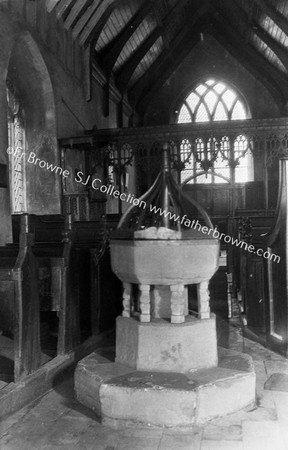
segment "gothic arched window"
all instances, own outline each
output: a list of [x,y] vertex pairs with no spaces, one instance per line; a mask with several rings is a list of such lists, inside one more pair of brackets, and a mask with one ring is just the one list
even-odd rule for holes
[[233,88],[232,88],[220,81],[209,79],[199,84],[187,97],[184,101],[178,115],[177,123],[199,122],[203,122],[229,120],[239,120],[247,118],[247,109],[243,101]]
[[[189,143],[191,154],[189,161],[183,156],[187,154],[187,141],[184,139],[181,145],[180,152],[187,162],[185,168],[181,174],[181,183],[189,179],[188,183],[220,183],[232,181],[239,182],[253,181],[253,158],[250,149],[251,145],[245,135],[238,135],[235,140],[225,136],[216,138],[212,136],[206,139],[200,136],[193,141]],[[180,108],[177,120],[178,123],[194,123],[222,121],[245,120],[248,115],[248,109],[245,102],[235,89],[220,81],[213,79],[209,79],[198,84],[195,88],[186,98]]]

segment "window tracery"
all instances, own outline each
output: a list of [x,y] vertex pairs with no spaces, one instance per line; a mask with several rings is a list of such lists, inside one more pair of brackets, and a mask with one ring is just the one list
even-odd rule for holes
[[[240,134],[233,139],[227,136],[212,136],[205,140],[200,136],[192,142],[187,143],[187,139],[182,141],[180,151],[182,160],[186,156],[187,161],[187,148],[189,147],[191,154],[189,161],[186,162],[185,167],[181,174],[181,181],[182,183],[189,179],[188,183],[220,183],[232,181],[239,182],[253,181],[253,159],[251,151],[251,144],[245,135]],[[178,123],[205,122],[243,120],[247,118],[247,109],[242,99],[236,91],[221,81],[213,79],[209,79],[200,83],[187,97],[184,101],[180,109],[178,116]]]

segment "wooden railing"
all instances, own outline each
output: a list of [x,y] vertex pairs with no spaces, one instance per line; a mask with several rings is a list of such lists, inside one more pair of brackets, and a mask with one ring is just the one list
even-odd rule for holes
[[153,126],[134,128],[114,128],[89,131],[83,135],[61,139],[60,143],[63,148],[72,148],[98,145],[98,147],[105,144],[114,143],[120,146],[126,143],[134,146],[139,143],[151,145],[154,142],[162,142],[173,141],[177,144],[181,143],[183,139],[187,139],[192,140],[200,136],[207,139],[212,136],[220,138],[229,134],[232,138],[244,133],[249,138],[253,138],[257,140],[265,140],[271,144],[268,146],[270,151],[276,150],[285,144],[279,141],[285,139],[288,131],[288,118],[274,118],[272,119],[254,119],[244,120],[202,123],[175,124],[151,127]]

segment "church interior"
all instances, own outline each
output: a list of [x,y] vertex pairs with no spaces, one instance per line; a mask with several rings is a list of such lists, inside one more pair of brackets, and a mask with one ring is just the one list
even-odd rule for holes
[[0,0],[0,103],[0,450],[44,449],[161,450],[190,449],[209,450],[288,450],[288,2],[277,0]]

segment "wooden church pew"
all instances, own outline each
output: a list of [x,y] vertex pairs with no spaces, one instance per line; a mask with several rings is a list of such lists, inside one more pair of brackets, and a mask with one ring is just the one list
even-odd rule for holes
[[[84,314],[89,321],[90,333],[97,334],[111,326],[112,322],[111,317],[119,314],[115,300],[119,297],[119,304],[121,308],[121,293],[113,296],[110,290],[112,286],[101,286],[110,266],[108,247],[107,225],[104,221],[86,222],[72,222],[70,216],[54,216],[36,216],[20,215],[13,218],[13,227],[14,243],[0,248],[0,311],[3,318],[2,329],[0,319],[0,331],[5,335],[14,339],[15,347],[15,381],[39,368],[41,348],[39,331],[41,311],[54,311],[59,320],[57,343],[57,354],[62,355],[71,352],[80,342],[81,311],[84,303]],[[98,264],[105,253],[104,264],[100,271]],[[48,282],[43,279],[48,274]],[[95,321],[95,309],[98,315]]]
[[0,284],[1,298],[0,303],[2,322],[0,326],[4,329],[4,333],[12,335],[14,342],[14,371],[15,381],[20,380],[24,376],[32,372],[38,368],[40,364],[40,355],[41,351],[40,347],[39,324],[39,302],[37,276],[37,263],[32,251],[33,236],[30,232],[28,215],[24,214],[21,219],[19,246],[8,246],[0,248]]

